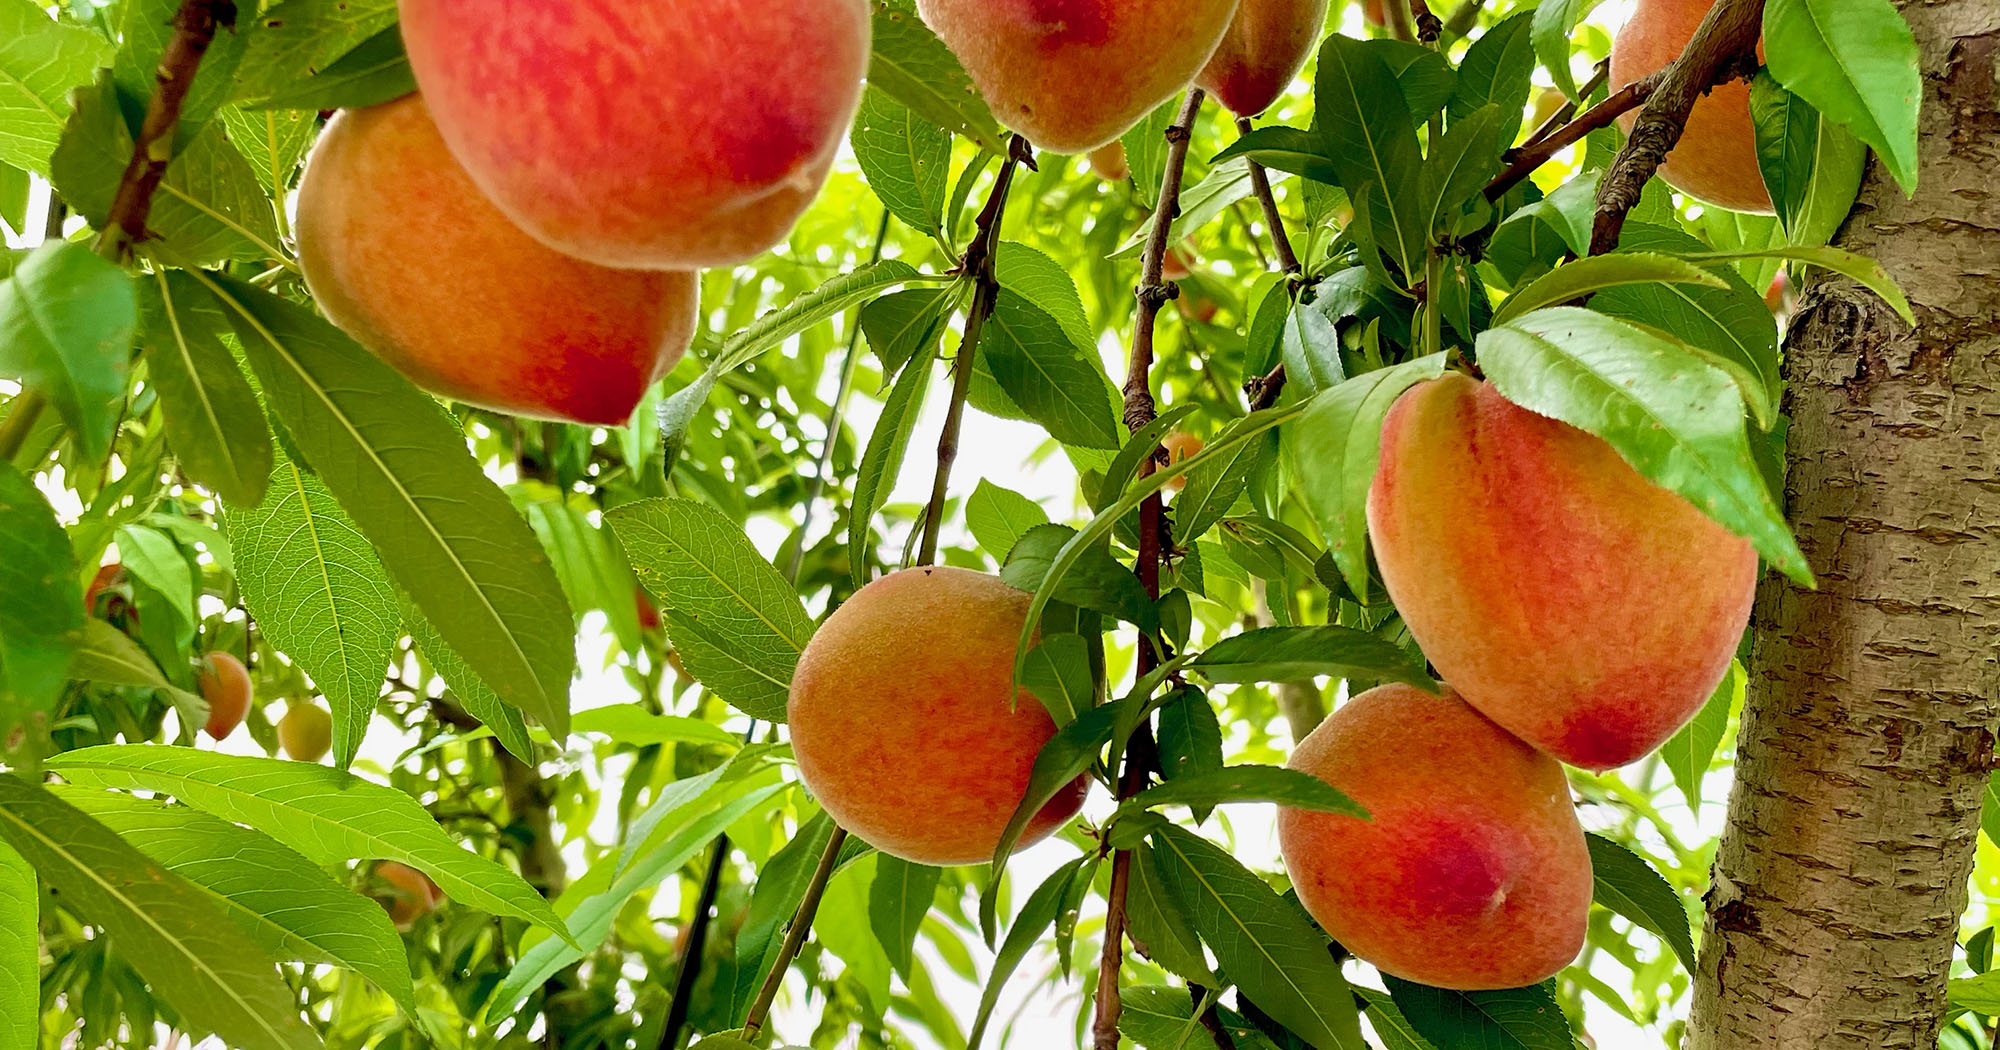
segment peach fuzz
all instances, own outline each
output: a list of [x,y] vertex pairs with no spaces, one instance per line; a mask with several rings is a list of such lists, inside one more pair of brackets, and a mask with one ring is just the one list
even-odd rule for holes
[[[821,625],[799,660],[790,688],[788,718],[791,741],[803,781],[837,823],[887,854],[935,866],[989,861],[1010,818],[1025,795],[1034,758],[1056,730],[1049,713],[1029,691],[1011,692],[1016,644],[1032,596],[991,575],[959,568],[933,566],[908,569],[877,579],[855,593]],[[1019,846],[1044,839],[1079,811],[1089,780],[1079,776],[1030,819]]]

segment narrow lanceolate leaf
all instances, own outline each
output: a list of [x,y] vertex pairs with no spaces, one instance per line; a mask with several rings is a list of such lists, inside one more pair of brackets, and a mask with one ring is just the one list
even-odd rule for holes
[[656,499],[627,504],[606,516],[644,586],[661,602],[670,633],[690,670],[709,689],[753,717],[782,723],[792,672],[814,628],[796,594],[780,573],[756,550],[740,527],[709,506],[682,499]]
[[1033,763],[1026,791],[998,842],[992,862],[992,876],[981,896],[981,925],[990,944],[997,928],[997,889],[1007,861],[1029,820],[1066,786],[1091,767],[1126,716],[1138,709],[1139,697],[1130,698],[1083,711],[1045,743]]
[[214,1032],[229,1045],[247,1050],[305,1050],[322,1044],[300,1018],[293,995],[279,977],[273,960],[219,910],[209,897],[120,839],[116,833],[41,787],[10,774],[0,776],[0,840],[14,848],[60,895],[65,908],[108,934],[120,958],[135,969],[148,986],[174,1007],[191,1029]]
[[909,282],[918,273],[910,265],[897,260],[885,260],[838,276],[782,307],[762,315],[725,342],[712,371],[729,371],[792,337],[896,286]]
[[1014,920],[997,954],[979,1003],[972,1027],[966,1041],[967,1050],[978,1050],[1002,989],[1024,957],[1054,923],[1070,882],[1089,862],[1090,858],[1084,858],[1058,868],[1031,893]]
[[1906,297],[1894,280],[1880,264],[1864,256],[1831,246],[1765,248],[1750,251],[1691,254],[1685,257],[1695,260],[1725,262],[1747,259],[1781,259],[1823,268],[1849,278],[1873,291],[1892,307],[1907,324],[1916,324],[1915,319]]
[[1726,287],[1722,279],[1704,268],[1675,257],[1645,252],[1628,251],[1584,258],[1559,266],[1516,290],[1495,312],[1492,319],[1494,324],[1503,324],[1536,309],[1558,305],[1604,289],[1623,285],[1653,283],[1679,283],[1719,288]]
[[1328,941],[1296,903],[1282,897],[1221,848],[1184,829],[1163,824],[1152,832],[1153,855],[1163,885],[1180,903],[1195,930],[1245,996],[1317,1050],[1360,1050],[1364,1047],[1353,995],[1328,949]]
[[24,1007],[39,1000],[39,887],[35,871],[26,859],[6,844],[0,842],[0,1002],[15,1007],[0,1012],[0,1050],[36,1050],[39,1033],[35,1011]]
[[459,655],[502,698],[538,720],[558,739],[566,735],[569,715],[568,687],[575,662],[571,613],[547,555],[505,494],[483,475],[460,434],[436,403],[342,333],[306,309],[227,276],[197,273],[197,278],[220,300],[276,416],[285,423],[305,459],[368,539],[393,577]]
[[871,189],[890,211],[919,232],[942,234],[951,152],[951,136],[878,88],[872,88],[865,93],[850,136],[851,145]]
[[1535,59],[1530,31],[1535,13],[1524,11],[1509,17],[1484,31],[1466,50],[1458,68],[1453,94],[1448,103],[1448,113],[1454,120],[1465,117],[1489,103],[1498,105],[1502,114],[1496,142],[1503,146],[1512,144],[1518,135],[1531,85]]
[[209,896],[215,904],[275,959],[342,966],[369,979],[413,1016],[416,1009],[409,966],[400,938],[382,907],[330,877],[324,868],[266,835],[185,806],[168,805],[122,793],[60,785],[51,789],[59,798],[95,818],[140,851]]
[[250,35],[237,84],[240,97],[260,97],[314,69],[324,69],[377,33],[396,24],[395,0],[285,0],[271,5],[252,22],[246,15],[241,31]]
[[525,722],[519,710],[503,702],[442,638],[405,594],[398,592],[398,601],[402,622],[416,649],[450,688],[451,694],[462,707],[488,728],[507,751],[526,762],[535,762],[535,756]]
[[1065,725],[1096,702],[1094,677],[1091,668],[1089,642],[1082,635],[1071,633],[1047,634],[1029,655],[1026,673],[1022,683],[1047,709],[1058,727]]
[[1696,957],[1688,918],[1680,897],[1671,884],[1641,857],[1615,841],[1593,833],[1586,836],[1594,872],[1594,901],[1661,937],[1691,975],[1696,974]]
[[1162,440],[1176,426],[1195,411],[1196,404],[1183,403],[1169,408],[1139,430],[1132,432],[1104,472],[1098,491],[1092,501],[1093,513],[1101,512],[1121,497],[1146,464],[1159,452]]
[[1385,975],[1384,979],[1394,1003],[1410,1026],[1430,1045],[1440,1050],[1574,1050],[1570,1029],[1553,995],[1553,981],[1523,988],[1490,991],[1464,992],[1428,987]]
[[1750,103],[1762,176],[1789,241],[1794,245],[1817,246],[1828,241],[1852,209],[1865,168],[1867,149],[1849,130],[1823,117],[1813,106],[1780,85],[1768,72],[1760,72],[1752,82]]
[[142,646],[127,635],[103,620],[88,618],[85,622],[68,673],[76,680],[108,685],[164,690],[186,725],[200,725],[207,719],[207,703],[203,698],[173,685]]
[[1418,1033],[1388,994],[1367,988],[1357,988],[1355,992],[1362,997],[1370,1026],[1386,1050],[1436,1050]]
[[1990,970],[1973,976],[1951,978],[1948,985],[1948,1001],[1952,1007],[1972,1011],[1990,1017],[2000,1016],[2000,970]]
[[1261,628],[1225,638],[1188,662],[1187,668],[1216,683],[1303,681],[1319,676],[1352,677],[1401,682],[1434,691],[1436,687],[1419,662],[1400,647],[1366,632],[1334,625]]
[[417,89],[399,31],[392,27],[376,34],[315,74],[276,87],[269,96],[254,103],[257,108],[305,110],[323,110],[364,107],[395,100]]
[[[1128,567],[1112,556],[1107,548],[1101,547],[1083,553],[1059,582],[1053,597],[1065,603],[1120,618],[1149,630],[1158,626],[1158,609]],[[1074,542],[1074,530],[1060,524],[1034,526],[1016,542],[1001,572],[1001,578],[1014,587],[1032,591],[1046,583],[1055,559],[1068,543]],[[1025,670],[1027,654],[1034,648],[1028,644],[1022,651],[1020,663]]]
[[1191,544],[1229,512],[1251,480],[1277,453],[1279,446],[1277,435],[1266,432],[1256,440],[1237,445],[1226,455],[1188,473],[1185,488],[1172,502],[1174,539],[1177,544]]
[[280,453],[266,493],[255,508],[230,510],[226,517],[231,544],[237,554],[237,577],[247,606],[265,637],[309,676],[328,701],[334,715],[333,746],[336,765],[345,769],[352,761],[373,715],[391,653],[401,631],[396,592],[369,542],[351,522],[321,480]]
[[896,0],[871,0],[873,48],[867,80],[871,86],[881,89],[925,119],[998,155],[1006,152],[1005,139],[985,102],[950,50],[923,24],[910,4]]
[[[1493,105],[1477,109],[1455,120],[1424,161],[1422,184],[1423,228],[1433,238],[1448,230],[1449,222],[1471,201],[1483,198],[1482,192],[1488,180],[1498,172],[1501,161],[1499,137],[1503,126],[1501,106]],[[1518,108],[1513,115],[1518,123]]]
[[1386,414],[1400,395],[1416,384],[1441,375],[1445,356],[1439,354],[1362,374],[1324,390],[1307,404],[1303,417],[1287,427],[1283,440],[1301,495],[1318,520],[1334,560],[1353,592],[1365,601],[1368,597],[1366,498],[1379,464],[1380,434]]
[[[758,985],[774,963],[784,925],[792,919],[835,827],[831,820],[823,811],[805,822],[794,836],[759,869],[742,926],[736,936],[735,972],[738,978],[729,989],[728,1023],[742,1024]],[[835,874],[849,863],[874,852],[872,848],[855,835],[846,837],[835,863]]]
[[1681,495],[1723,526],[1748,538],[1759,553],[1800,584],[1811,585],[1812,574],[1751,455],[1741,401],[1730,378],[1678,344],[1621,321],[1588,310],[1562,307],[1539,310],[1481,334],[1477,354],[1488,379],[1512,402],[1602,437],[1646,478]]
[[1126,904],[1131,935],[1136,942],[1145,945],[1150,961],[1187,981],[1212,987],[1220,984],[1209,967],[1199,939],[1182,908],[1181,902],[1169,892],[1162,880],[1151,846],[1141,841],[1132,851]]
[[1742,664],[1732,661],[1729,672],[1697,714],[1661,747],[1661,757],[1692,811],[1700,810],[1702,782],[1726,733],[1732,708],[1741,702],[1746,682]]
[[937,342],[933,338],[916,347],[914,356],[903,368],[885,401],[863,452],[855,481],[849,513],[849,547],[851,577],[857,586],[865,584],[869,577],[869,560],[873,553],[872,524],[896,483],[929,386],[936,358]]
[[1909,25],[1889,0],[1770,0],[1764,10],[1764,47],[1770,71],[1779,83],[1820,110],[1823,115],[1845,126],[1875,150],[1906,193],[1914,193],[1917,183],[1917,117],[1923,91],[1916,43]]
[[81,455],[92,461],[105,457],[124,401],[128,357],[138,326],[138,301],[132,277],[82,244],[56,240],[35,249],[0,285],[0,375],[40,392],[63,418]]
[[159,389],[168,440],[187,475],[234,505],[251,506],[264,496],[273,462],[271,435],[253,390],[221,337],[228,325],[213,299],[184,271],[159,269],[141,283],[144,357],[148,377]]
[[965,511],[966,525],[982,548],[994,558],[1003,562],[1018,539],[1034,526],[1050,523],[1047,512],[1036,502],[1017,492],[994,484],[988,479],[982,478],[967,501]]
[[1242,802],[1264,802],[1309,811],[1338,813],[1366,819],[1367,811],[1339,790],[1315,776],[1285,767],[1245,764],[1184,776],[1152,786],[1120,804],[1122,814],[1169,805],[1200,807]]
[[716,745],[734,749],[742,746],[739,738],[716,724],[693,717],[655,714],[636,704],[618,704],[578,712],[572,723],[573,731],[600,733],[620,743],[636,746],[645,746],[681,742]]
[[1534,49],[1558,86],[1573,99],[1579,90],[1569,66],[1571,57],[1570,34],[1602,0],[1552,0],[1537,5],[1533,13],[1531,36]]
[[869,917],[872,929],[895,970],[907,979],[911,973],[914,942],[921,922],[929,910],[942,872],[940,868],[908,861],[884,854],[878,859],[875,873],[869,888]]
[[66,679],[84,621],[75,560],[67,536],[35,484],[4,462],[0,462],[0,595],[6,595],[0,602],[0,737],[9,737],[26,724],[44,723]]
[[[1221,729],[1213,707],[1203,692],[1192,686],[1184,686],[1173,693],[1160,709],[1157,724],[1158,743],[1161,773],[1168,780],[1216,771],[1223,767]],[[1194,810],[1198,820],[1205,819],[1206,810],[1198,805]]]
[[1118,448],[1119,433],[1108,383],[1052,313],[1016,293],[1002,289],[978,351],[1009,398],[1060,442],[1087,448]]
[[544,900],[521,877],[494,862],[462,848],[410,795],[326,766],[140,744],[99,746],[66,753],[50,761],[68,782],[101,787],[162,792],[223,819],[250,825],[321,864],[361,859],[394,859],[427,873],[455,902],[494,913],[513,916],[558,931],[562,925]]
[[1423,162],[1409,108],[1392,72],[1372,43],[1335,35],[1328,38],[1320,53],[1315,92],[1320,132],[1326,139],[1326,150],[1351,198],[1359,199],[1367,186],[1368,223],[1377,245],[1401,267],[1407,281],[1415,281],[1429,244],[1419,201]]
[[71,109],[70,91],[91,81],[97,70],[111,62],[113,47],[103,36],[83,26],[53,20],[38,0],[0,0],[0,163],[47,176],[50,160]]

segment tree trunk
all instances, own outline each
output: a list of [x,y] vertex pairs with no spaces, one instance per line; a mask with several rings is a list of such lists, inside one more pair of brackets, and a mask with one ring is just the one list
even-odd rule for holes
[[1994,748],[2000,669],[2000,185],[2000,117],[1995,108],[2000,6],[1991,0],[1910,0],[1900,5],[1916,31],[1925,83],[1919,195],[1908,201],[1876,164],[1837,244],[1879,259],[1911,297],[1919,323],[1912,331],[1871,295],[1844,280],[1810,284],[1786,342],[1789,514],[1821,585],[1814,592],[1768,577],[1755,611],[1756,644],[1727,825],[1716,861],[1688,1042],[1691,1050],[1936,1048],[1950,963]]

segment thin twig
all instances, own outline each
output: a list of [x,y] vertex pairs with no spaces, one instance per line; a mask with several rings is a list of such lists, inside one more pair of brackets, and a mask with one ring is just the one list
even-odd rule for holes
[[[1524,149],[1539,142],[1567,123],[1577,111],[1578,99],[1587,101],[1593,94],[1607,83],[1609,78],[1609,57],[1598,63],[1589,79],[1576,91],[1576,99],[1565,97],[1563,103],[1529,135],[1520,148]],[[1510,156],[1519,150],[1508,150]]]
[[1026,139],[1016,134],[1010,142],[1009,156],[1003,163],[987,201],[978,218],[974,238],[965,255],[962,270],[974,283],[974,294],[953,368],[953,385],[946,420],[939,439],[933,487],[926,509],[917,564],[935,563],[950,473],[958,453],[958,442],[978,348],[984,326],[997,302],[999,287],[993,268],[1006,202],[1017,167],[1024,163],[1033,168],[1032,152]]
[[1701,96],[1719,82],[1753,73],[1757,64],[1755,49],[1761,32],[1764,0],[1720,0],[1708,12],[1679,59],[1666,68],[1663,79],[1642,110],[1625,145],[1604,176],[1598,188],[1590,251],[1593,256],[1615,249],[1629,211],[1639,202],[1644,187],[1684,132],[1688,114]]
[[848,834],[846,830],[835,826],[802,900],[787,930],[778,958],[767,975],[749,1011],[743,1031],[743,1040],[755,1046],[755,1037],[762,1027],[790,964],[802,947]]
[[1585,138],[1588,134],[1609,125],[1622,115],[1644,104],[1657,89],[1665,71],[1626,85],[1581,115],[1544,134],[1540,132],[1529,143],[1510,153],[1510,161],[1507,167],[1486,186],[1485,195],[1489,201],[1497,201],[1555,155]]
[[1445,20],[1443,27],[1445,32],[1455,37],[1464,37],[1474,28],[1486,0],[1462,0],[1449,18]]
[[144,238],[146,221],[154,194],[171,161],[182,108],[201,61],[219,28],[233,27],[238,10],[232,0],[183,0],[173,20],[174,32],[165,47],[155,73],[156,84],[132,152],[95,247],[100,254],[122,263],[133,243]]
[[[1157,416],[1150,375],[1154,359],[1154,328],[1160,308],[1179,294],[1177,288],[1162,279],[1165,257],[1179,210],[1179,199],[1194,123],[1206,96],[1200,88],[1192,88],[1173,124],[1165,132],[1169,149],[1153,224],[1143,256],[1141,284],[1135,289],[1136,306],[1135,327],[1124,390],[1123,420],[1131,432],[1139,431]],[[1119,977],[1125,952],[1126,900],[1130,876],[1131,852],[1121,849],[1114,854],[1099,969],[1093,1037],[1096,1050],[1116,1050],[1119,1040],[1118,1022],[1121,1009]],[[1157,492],[1141,503],[1136,573],[1149,596],[1157,600],[1167,532],[1163,504]],[[1121,800],[1143,790],[1158,759],[1149,725],[1140,725],[1127,746],[1124,768],[1117,795]],[[1150,639],[1140,638],[1137,671],[1142,676],[1157,666],[1161,656]],[[1150,457],[1141,465],[1141,474],[1151,472],[1156,462]]]
[[[1294,251],[1284,225],[1266,169],[1253,160],[1246,164],[1253,192],[1262,209],[1274,252],[1283,271],[1296,277],[1302,273],[1302,266]],[[1248,118],[1238,117],[1236,125],[1241,135],[1249,135],[1254,128]]]
[[1417,42],[1417,28],[1413,4],[1413,0],[1380,0],[1386,22],[1384,27],[1393,39],[1406,42]]

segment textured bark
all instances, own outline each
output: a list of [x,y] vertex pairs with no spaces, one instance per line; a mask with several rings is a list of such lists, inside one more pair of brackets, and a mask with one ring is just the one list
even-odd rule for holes
[[1756,644],[1727,825],[1716,863],[1688,1040],[1691,1050],[1935,1048],[1945,1001],[1946,976],[1975,846],[1982,793],[1994,752],[2000,652],[2000,191],[2000,116],[1995,113],[2000,7],[1991,0],[1912,0],[1901,5],[1916,31],[1925,83],[1919,195],[1907,201],[1876,165],[1837,244],[1878,258],[1911,296],[1920,323],[1912,331],[1869,294],[1846,282],[1819,280],[1808,287],[1786,345],[1789,514],[1821,583],[1816,593],[1768,578],[1755,612]]

